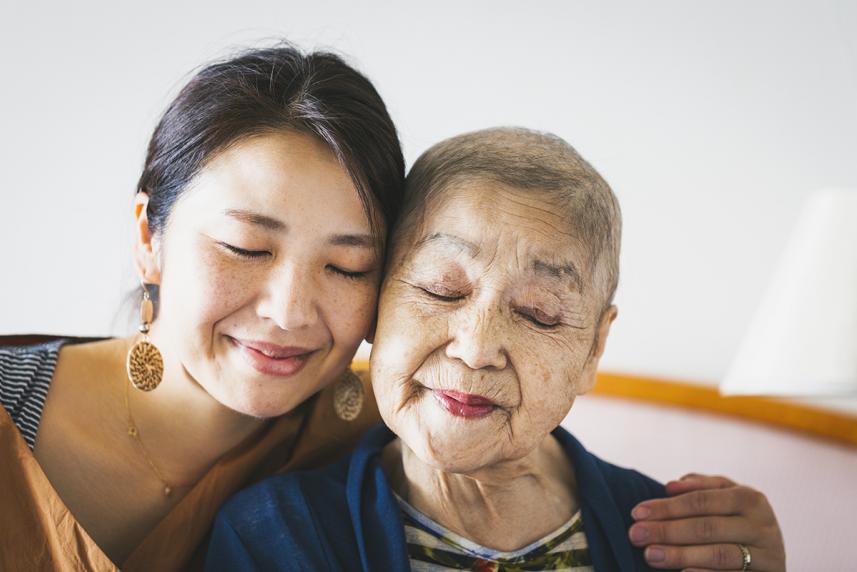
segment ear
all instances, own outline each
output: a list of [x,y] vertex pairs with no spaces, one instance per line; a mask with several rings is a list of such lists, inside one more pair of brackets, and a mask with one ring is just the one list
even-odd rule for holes
[[596,333],[590,355],[582,373],[578,393],[581,394],[588,392],[595,384],[598,365],[606,347],[606,343],[610,330],[612,324],[618,315],[618,309],[615,305],[611,305],[602,313],[597,326]]
[[606,347],[606,343],[612,323],[618,317],[618,309],[616,305],[610,305],[603,313],[599,324],[596,338],[591,358],[597,362],[603,354]]
[[134,228],[135,234],[134,251],[135,266],[142,281],[149,284],[160,284],[161,278],[159,241],[150,233],[147,211],[149,196],[144,192],[138,192],[135,197],[134,208],[135,223]]

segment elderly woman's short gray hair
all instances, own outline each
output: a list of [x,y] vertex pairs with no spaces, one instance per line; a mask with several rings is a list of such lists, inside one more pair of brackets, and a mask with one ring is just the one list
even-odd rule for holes
[[396,230],[396,235],[419,224],[427,207],[454,184],[482,180],[489,180],[512,188],[543,193],[566,213],[573,228],[569,230],[577,237],[587,254],[589,281],[602,305],[602,311],[611,304],[618,283],[621,230],[621,215],[617,200],[610,187],[594,168],[579,155],[572,146],[556,135],[521,128],[503,127],[472,132],[448,139],[430,148],[419,157],[407,176],[404,211]]

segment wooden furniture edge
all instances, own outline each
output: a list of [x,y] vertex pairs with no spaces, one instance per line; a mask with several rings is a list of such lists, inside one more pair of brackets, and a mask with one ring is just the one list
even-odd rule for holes
[[729,416],[791,430],[857,446],[857,416],[780,399],[752,396],[722,396],[715,387],[678,381],[611,373],[599,373],[597,382],[591,394],[596,395],[628,399],[680,407]]
[[[822,438],[857,446],[857,415],[851,416],[846,414],[780,399],[742,396],[730,397],[722,396],[715,387],[671,380],[623,374],[600,372],[592,395],[633,400],[684,408],[733,417],[795,431]],[[368,360],[355,360],[352,364],[353,369],[368,370]]]

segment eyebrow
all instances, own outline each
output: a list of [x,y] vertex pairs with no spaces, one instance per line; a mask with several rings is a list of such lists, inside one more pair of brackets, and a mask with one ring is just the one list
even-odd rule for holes
[[[557,265],[536,258],[531,266],[535,274],[561,281],[570,281],[577,292],[582,292],[583,283],[579,272],[573,262],[567,261]],[[454,235],[438,232],[425,237],[417,243],[416,250],[432,243],[446,243],[459,249],[467,251],[470,256],[474,258],[478,256],[480,249],[476,244]]]
[[538,259],[533,262],[533,270],[536,274],[559,280],[564,280],[571,281],[578,293],[582,291],[582,283],[580,275],[574,263],[568,262],[557,265],[555,265]]
[[252,211],[240,209],[225,209],[224,214],[239,221],[260,226],[270,230],[279,231],[283,230],[287,227],[284,223],[274,218]]
[[328,238],[328,243],[335,246],[350,246],[371,249],[375,247],[375,242],[372,236],[368,234],[338,234]]
[[[287,225],[281,221],[263,214],[252,211],[241,209],[225,209],[224,214],[239,221],[259,226],[272,231],[282,231],[287,229]],[[375,247],[375,242],[372,236],[368,234],[337,234],[330,237],[327,242],[332,245],[337,246],[347,246],[365,248],[370,249]]]
[[444,243],[455,247],[461,250],[467,251],[470,256],[474,258],[477,256],[480,250],[476,244],[451,234],[436,232],[424,238],[417,243],[416,248],[419,249],[429,244],[436,243]]

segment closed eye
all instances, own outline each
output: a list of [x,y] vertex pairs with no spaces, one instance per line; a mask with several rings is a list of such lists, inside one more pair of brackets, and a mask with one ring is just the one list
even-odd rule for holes
[[231,253],[242,258],[254,259],[269,256],[271,253],[267,251],[246,250],[224,242],[218,242],[217,244]]
[[537,308],[520,308],[516,310],[516,312],[538,328],[545,329],[556,329],[560,324],[560,319],[557,317],[551,316],[542,311]]
[[371,271],[349,271],[333,265],[328,265],[327,269],[331,272],[342,277],[353,280],[357,280],[365,278],[369,275]]
[[459,300],[465,297],[465,294],[438,286],[419,286],[418,288],[430,297],[437,300],[449,302]]

